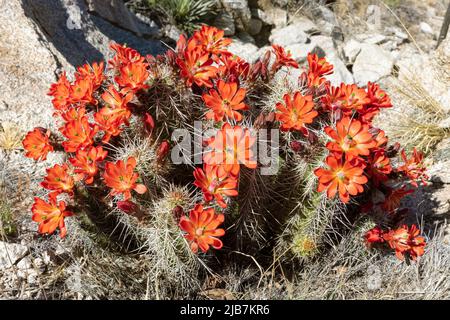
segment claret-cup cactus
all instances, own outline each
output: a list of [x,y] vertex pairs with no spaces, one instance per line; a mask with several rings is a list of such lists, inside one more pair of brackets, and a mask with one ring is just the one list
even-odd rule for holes
[[327,79],[334,67],[323,57],[309,53],[306,66],[292,82],[292,70],[301,68],[288,51],[275,45],[252,64],[226,50],[232,40],[224,37],[224,32],[213,27],[203,26],[188,39],[181,36],[175,48],[160,56],[143,56],[125,45],[111,43],[115,56],[109,61],[80,66],[72,77],[63,73],[50,89],[57,132],[38,127],[29,132],[23,141],[26,156],[36,161],[45,160],[49,152],[65,153],[66,161],[49,168],[40,186],[48,191],[45,198],[36,197],[32,209],[32,219],[39,224],[39,232],[43,234],[59,233],[60,238],[72,231],[65,224],[66,219],[76,219],[82,213],[114,241],[126,241],[135,245],[126,247],[151,257],[158,274],[169,280],[176,270],[184,274],[209,266],[225,263],[228,255],[218,253],[239,251],[254,256],[270,256],[276,252],[300,259],[319,253],[333,237],[333,230],[348,228],[355,219],[364,215],[381,224],[367,233],[366,240],[369,245],[386,245],[395,250],[398,257],[415,259],[423,254],[425,243],[416,226],[403,226],[401,199],[427,180],[422,153],[414,149],[410,155],[396,143],[391,143],[383,130],[374,126],[372,121],[382,109],[393,107],[389,96],[376,83],[368,83],[365,89],[353,84],[332,85]]

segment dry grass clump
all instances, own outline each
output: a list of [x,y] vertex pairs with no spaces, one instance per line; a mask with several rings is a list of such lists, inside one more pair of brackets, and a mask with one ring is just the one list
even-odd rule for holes
[[[442,125],[443,121],[450,116],[443,107],[424,86],[421,79],[421,76],[413,72],[405,72],[402,78],[391,80],[391,86],[394,97],[397,102],[396,108],[381,114],[377,121],[386,126],[386,131],[390,137],[397,140],[408,149],[415,147],[423,151],[427,154],[431,153],[436,145],[441,141],[450,136],[450,128]],[[450,81],[448,82],[441,78],[444,86],[450,86]],[[434,81],[437,81],[437,74],[434,74]]]

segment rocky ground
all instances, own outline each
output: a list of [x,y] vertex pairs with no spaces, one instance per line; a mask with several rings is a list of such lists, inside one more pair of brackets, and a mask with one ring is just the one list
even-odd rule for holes
[[[445,11],[445,1],[400,1],[396,7],[388,8],[379,1],[338,1],[332,6],[320,5],[313,1],[221,0],[221,8],[213,24],[225,30],[234,40],[230,50],[253,63],[272,43],[285,46],[299,63],[304,63],[309,51],[324,55],[334,64],[335,73],[329,78],[334,85],[343,82],[364,85],[369,81],[379,81],[399,102],[397,113],[389,115],[392,134],[396,134],[396,119],[409,112],[410,105],[401,89],[409,90],[408,83],[412,78],[427,102],[442,111],[433,119],[442,134],[430,150],[430,183],[425,189],[408,200],[414,214],[412,218],[421,224],[433,243],[425,261],[433,266],[426,279],[411,290],[423,290],[426,294],[408,295],[397,291],[388,298],[404,297],[449,298],[450,284],[432,277],[449,277],[448,260],[450,256],[450,157],[450,68],[450,38],[445,40],[436,51],[437,40]],[[158,54],[165,50],[160,37],[177,38],[177,32],[167,32],[170,28],[158,26],[147,18],[131,13],[121,1],[71,0],[10,0],[0,7],[0,120],[4,142],[6,133],[19,136],[36,126],[51,126],[50,100],[45,93],[63,69],[72,72],[77,65],[107,58],[109,54],[108,45],[111,41],[128,44],[142,53]],[[3,234],[0,243],[0,298],[97,298],[107,296],[129,298],[145,298],[139,292],[145,292],[145,280],[132,280],[132,274],[139,271],[139,265],[132,257],[114,261],[118,269],[128,273],[127,284],[131,289],[129,295],[107,291],[118,285],[114,279],[101,283],[89,282],[76,271],[91,263],[72,250],[74,241],[84,241],[86,246],[93,245],[86,239],[38,238],[28,210],[32,194],[36,192],[36,182],[43,173],[44,164],[38,165],[21,157],[20,144],[6,148],[4,143],[0,155],[0,183],[3,200],[11,204],[11,218],[17,228],[8,239]],[[274,290],[258,291],[248,297],[269,298],[284,287],[276,284]],[[329,297],[315,292],[299,292],[294,287],[290,297]],[[354,293],[350,297],[374,297],[378,294]],[[376,268],[392,268],[394,263],[383,262]],[[336,269],[336,253],[331,253],[329,259]],[[357,271],[352,271],[346,278],[351,284]],[[84,286],[105,286],[91,290],[90,296]],[[339,270],[324,287],[333,285]],[[109,261],[109,255],[101,250],[102,259]],[[405,267],[394,264],[399,275]],[[384,289],[395,287],[394,282],[388,282]],[[8,223],[2,216],[2,229]],[[426,295],[427,288],[437,295]],[[95,266],[91,265],[89,270],[95,274]],[[51,157],[46,164],[58,160]],[[227,292],[234,291],[231,284]],[[92,254],[99,254],[93,249]]]

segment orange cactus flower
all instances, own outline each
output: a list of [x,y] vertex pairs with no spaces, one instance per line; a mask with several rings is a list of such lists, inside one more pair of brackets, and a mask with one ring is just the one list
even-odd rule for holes
[[93,95],[94,90],[93,79],[89,78],[78,78],[73,84],[70,89],[70,99],[71,103],[84,105],[87,104],[97,105],[97,102]]
[[119,69],[119,76],[115,77],[115,80],[118,85],[124,88],[127,88],[135,92],[149,88],[149,85],[145,84],[149,76],[149,73],[147,69],[147,64],[140,62],[134,62],[126,64]]
[[209,151],[205,153],[203,159],[206,164],[211,165],[216,165],[220,167],[220,169],[234,176],[238,176],[240,169],[240,164],[244,164],[248,168],[254,169],[257,165],[252,148],[256,140],[256,137],[252,136],[249,130],[238,126],[231,127],[230,123],[225,123],[215,136],[210,139],[208,143]]
[[388,137],[386,136],[385,131],[379,129],[377,134],[375,135],[374,140],[376,142],[376,146],[374,147],[378,148],[382,147],[386,145],[388,141]]
[[426,168],[424,165],[423,157],[423,153],[419,152],[414,148],[411,158],[408,160],[404,148],[401,152],[401,156],[403,160],[403,165],[397,168],[397,171],[405,175],[410,179],[413,186],[418,187],[417,180],[421,180],[422,184],[426,186],[426,179],[428,179],[428,175],[426,173]]
[[388,180],[388,175],[392,172],[392,168],[390,164],[390,160],[382,149],[378,151],[373,153],[372,153],[368,162],[369,164],[368,169],[368,173],[374,184],[377,188],[381,182],[384,182]]
[[276,108],[278,111],[276,114],[276,119],[282,123],[280,128],[282,131],[297,130],[302,132],[306,135],[307,133],[306,124],[311,124],[316,116],[318,115],[318,112],[314,110],[314,104],[312,100],[312,96],[303,96],[300,92],[295,92],[293,99],[290,94],[285,94],[283,98],[285,103],[286,104],[278,103],[276,104]]
[[123,194],[125,200],[129,200],[131,197],[131,190],[133,190],[140,194],[144,194],[147,190],[147,189],[144,185],[135,183],[139,177],[138,173],[134,172],[136,165],[136,160],[134,157],[130,157],[125,161],[120,160],[115,163],[107,162],[105,166],[105,171],[103,177],[106,185],[112,189],[111,195]]
[[101,96],[107,105],[98,112],[104,119],[108,119],[109,124],[115,123],[119,127],[122,123],[129,124],[129,120],[131,116],[131,112],[128,107],[128,103],[132,100],[134,95],[132,91],[128,90],[122,90],[122,92],[118,92],[112,85]]
[[391,248],[395,250],[397,258],[401,260],[405,260],[405,254],[408,253],[413,260],[415,260],[420,256],[424,254],[424,248],[426,244],[424,237],[419,236],[420,232],[416,225],[412,225],[410,229],[405,225],[395,230],[391,230],[383,235],[384,238],[388,243]]
[[392,107],[392,104],[390,98],[385,91],[382,90],[378,84],[376,84],[369,82],[367,88],[367,95],[369,100],[370,100],[369,104],[374,107],[379,108],[388,108]]
[[348,203],[350,199],[350,195],[354,196],[364,191],[363,185],[367,183],[368,179],[364,175],[364,170],[361,164],[357,160],[356,158],[349,157],[338,159],[331,155],[327,157],[326,162],[328,169],[323,168],[319,168],[314,171],[314,173],[318,178],[319,182],[318,189],[318,193],[327,190],[327,194],[328,198],[334,198],[337,192],[339,192],[339,196],[343,203]]
[[109,67],[114,69],[119,70],[122,66],[127,65],[130,63],[144,63],[145,58],[140,55],[137,51],[131,48],[115,43],[111,43],[110,48],[117,54],[107,63],[111,66]]
[[66,152],[76,152],[78,149],[85,148],[92,145],[94,141],[93,139],[98,131],[98,126],[94,125],[91,125],[88,121],[87,117],[83,117],[83,118],[76,120],[68,122],[65,126],[59,129],[60,131],[68,140],[63,142],[62,144]]
[[65,72],[61,74],[61,75],[57,82],[51,85],[48,95],[53,97],[52,103],[55,109],[59,111],[65,110],[70,104],[70,91],[71,85],[66,76]]
[[387,212],[388,213],[392,213],[397,209],[400,207],[401,200],[407,195],[412,193],[415,191],[412,189],[406,189],[406,186],[403,186],[402,188],[390,190],[388,194],[387,194],[383,203],[381,203],[381,208]]
[[101,146],[97,147],[92,147],[87,150],[78,150],[75,157],[69,159],[70,162],[75,168],[74,172],[78,175],[76,179],[77,180],[85,179],[85,184],[93,184],[94,178],[98,172],[97,162],[103,161],[107,155],[107,151],[103,150]]
[[357,120],[346,117],[336,122],[336,129],[329,127],[325,127],[325,132],[335,141],[328,142],[326,146],[330,151],[337,155],[344,153],[356,156],[361,155],[370,155],[370,149],[375,148],[376,144],[372,135],[369,131],[369,125],[363,124],[358,120]]
[[48,190],[52,190],[60,192],[65,192],[71,194],[75,183],[74,179],[71,173],[67,164],[61,165],[57,164],[50,168],[46,169],[47,175],[41,183],[42,187]]
[[122,91],[120,92],[115,89],[114,85],[110,85],[106,91],[101,95],[101,97],[106,104],[110,107],[114,109],[123,109],[127,108],[129,102],[133,99],[134,95],[132,91],[126,91],[128,90]]
[[61,112],[61,117],[67,122],[78,120],[82,118],[86,115],[86,111],[85,107],[70,107],[68,110],[62,113]]
[[49,139],[51,133],[50,130],[43,129],[39,128],[35,128],[33,131],[29,131],[22,142],[24,148],[26,152],[25,156],[33,159],[37,161],[40,160],[46,160],[48,153],[54,151],[54,147],[50,144]]
[[67,232],[64,221],[64,217],[68,217],[73,215],[73,213],[69,211],[66,211],[66,205],[64,201],[57,203],[56,194],[52,192],[49,196],[49,203],[37,197],[34,198],[34,203],[32,207],[32,220],[40,224],[38,230],[40,234],[53,234],[58,227],[60,230],[60,237],[63,238],[66,236]]
[[201,86],[212,87],[212,83],[211,79],[216,77],[218,71],[216,67],[212,66],[213,60],[209,58],[209,55],[205,53],[199,48],[195,48],[191,50],[187,48],[184,53],[182,58],[177,58],[176,61],[180,69],[181,78],[182,76],[186,81],[186,85],[190,87],[194,83],[201,87]]
[[209,94],[205,93],[202,97],[207,107],[211,109],[206,115],[206,119],[213,119],[218,122],[223,120],[226,115],[230,119],[238,121],[242,121],[242,115],[236,110],[248,110],[249,107],[243,102],[245,97],[246,91],[243,87],[238,89],[237,83],[227,83],[220,79],[217,84],[217,90],[213,89],[209,90]]
[[309,67],[308,74],[308,86],[312,87],[316,87],[321,85],[327,80],[323,76],[333,74],[333,65],[327,62],[325,58],[320,58],[315,54],[310,53],[307,57]]
[[224,31],[211,26],[203,25],[200,30],[196,31],[193,35],[193,38],[198,46],[199,46],[206,52],[212,55],[213,59],[217,62],[217,59],[223,55],[232,55],[225,49],[230,45],[232,40],[224,37]]
[[125,118],[119,113],[114,113],[109,107],[104,107],[98,112],[94,114],[94,118],[99,127],[99,129],[103,131],[104,135],[102,139],[102,142],[106,143],[110,141],[111,137],[119,136],[123,131],[121,127],[124,122]]
[[426,242],[424,238],[425,237],[419,236],[420,232],[416,225],[412,225],[408,232],[409,234],[409,243],[410,247],[409,254],[413,261],[424,254],[424,249],[426,245]]
[[215,199],[221,208],[226,208],[227,206],[222,196],[237,196],[238,194],[236,189],[238,184],[237,178],[226,174],[225,172],[221,172],[220,167],[207,165],[205,163],[203,170],[200,168],[196,168],[193,174],[194,174],[195,180],[194,185],[202,189],[205,201],[209,202]]
[[373,228],[366,232],[365,237],[364,235],[367,244],[370,246],[374,243],[381,243],[385,242],[384,238],[383,237],[384,233],[383,230],[379,227],[377,226]]
[[249,63],[237,56],[233,55],[223,55],[220,59],[220,64],[218,68],[218,74],[219,78],[223,79],[227,79],[231,82],[238,82],[241,77],[245,79],[248,75],[250,68]]
[[272,47],[276,56],[276,60],[274,65],[274,69],[277,70],[283,66],[297,68],[299,67],[297,62],[292,58],[292,54],[290,52],[286,52],[283,47],[282,47],[278,45],[272,45]]
[[204,209],[201,204],[197,204],[194,209],[190,211],[189,216],[182,216],[179,223],[180,229],[186,232],[185,238],[190,242],[191,249],[195,253],[197,253],[199,248],[206,253],[211,246],[216,249],[221,249],[223,245],[222,241],[218,237],[224,236],[225,232],[223,229],[217,227],[224,222],[224,214],[216,214],[213,208]]
[[92,82],[94,91],[98,89],[102,84],[105,79],[104,70],[104,62],[99,62],[101,63],[94,62],[92,65],[86,64],[80,67],[78,67],[77,72],[75,75],[76,80],[77,79],[88,79]]

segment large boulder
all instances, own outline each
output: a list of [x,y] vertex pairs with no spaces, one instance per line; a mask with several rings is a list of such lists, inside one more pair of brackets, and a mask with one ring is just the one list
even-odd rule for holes
[[125,30],[106,20],[99,15],[91,13],[83,0],[9,0],[8,4],[0,7],[0,66],[0,122],[11,121],[19,124],[25,131],[35,126],[49,126],[53,123],[50,99],[46,94],[51,83],[55,81],[63,69],[72,72],[76,66],[86,63],[110,58],[112,54],[108,48],[111,41],[126,43],[130,46],[135,48],[143,54],[156,54],[164,51],[162,44],[156,40],[149,40],[138,37],[135,33]]

